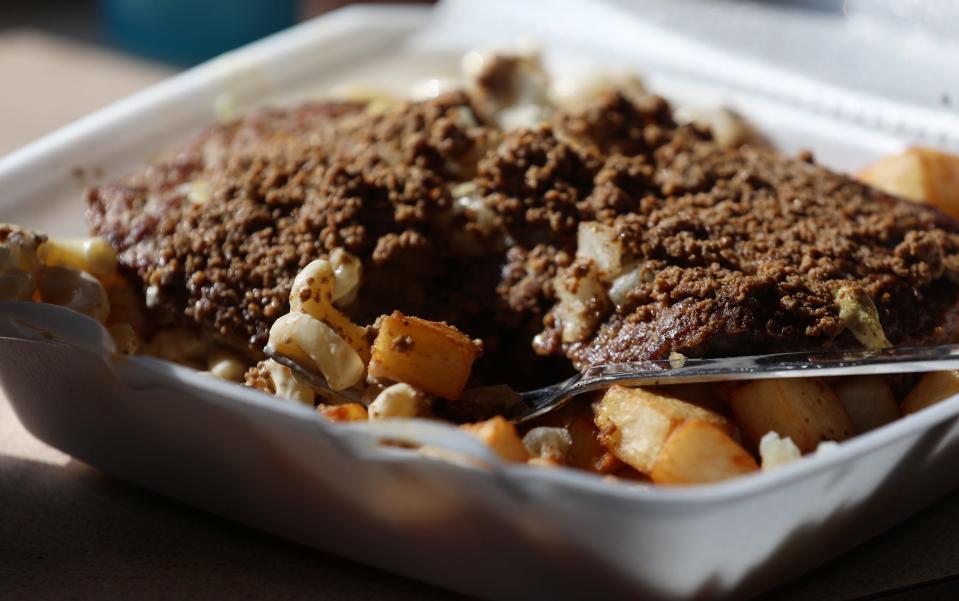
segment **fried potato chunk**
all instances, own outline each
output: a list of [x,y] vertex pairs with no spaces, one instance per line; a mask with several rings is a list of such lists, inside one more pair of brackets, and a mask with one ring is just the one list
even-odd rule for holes
[[332,405],[320,404],[317,408],[317,412],[330,420],[335,422],[356,421],[367,421],[368,417],[367,409],[362,405],[358,403],[345,403],[347,404]]
[[887,192],[913,200],[926,202],[959,219],[959,156],[945,153],[929,148],[913,147],[900,154],[887,157],[861,171],[858,176],[860,180]]
[[879,427],[895,420],[900,416],[899,408],[892,390],[885,378],[878,375],[865,375],[842,378],[833,384],[833,389],[839,397],[851,418],[857,433],[862,433]]
[[460,426],[462,430],[477,438],[486,444],[502,459],[506,461],[519,462],[526,462],[530,457],[526,447],[518,434],[514,425],[500,415],[485,421],[473,424],[465,424]]
[[600,440],[613,455],[643,473],[650,473],[663,446],[671,433],[689,419],[695,419],[709,423],[730,435],[735,431],[734,425],[726,418],[716,413],[661,392],[640,388],[628,388],[613,385],[593,407],[595,422],[600,431]]
[[696,419],[689,419],[676,428],[668,437],[658,455],[650,474],[652,481],[657,484],[682,485],[699,484],[720,481],[759,470],[758,465],[753,457],[721,428],[710,422]]
[[903,415],[910,414],[942,401],[955,394],[959,394],[959,371],[944,371],[926,373],[919,382],[907,395],[900,406]]
[[855,428],[849,415],[836,393],[820,379],[810,378],[755,380],[739,388],[732,393],[730,401],[733,414],[745,440],[752,449],[758,449],[760,441],[765,434],[772,431],[784,437],[789,437],[803,453],[813,452],[820,442],[825,440],[840,441],[855,435]]
[[373,344],[369,372],[371,376],[409,384],[425,393],[452,400],[460,399],[468,379],[473,362],[481,354],[478,345],[457,329],[444,323],[430,321],[405,315],[397,311],[381,320],[379,326],[379,332]]

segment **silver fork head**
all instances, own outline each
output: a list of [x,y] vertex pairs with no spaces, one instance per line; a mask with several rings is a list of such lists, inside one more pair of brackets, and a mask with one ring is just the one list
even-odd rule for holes
[[513,423],[518,425],[560,408],[569,402],[578,392],[575,385],[583,378],[583,374],[577,374],[565,380],[539,389],[519,393],[519,401],[510,410],[507,416]]
[[357,389],[333,390],[322,375],[301,365],[296,361],[279,353],[268,344],[263,350],[264,354],[274,361],[290,369],[296,379],[311,386],[317,393],[334,402],[340,404],[360,402],[361,394]]

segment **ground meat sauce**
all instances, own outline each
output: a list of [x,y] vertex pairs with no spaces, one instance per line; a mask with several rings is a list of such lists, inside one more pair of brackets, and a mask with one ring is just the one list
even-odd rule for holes
[[[894,344],[932,343],[951,338],[959,269],[959,227],[934,209],[899,200],[815,165],[808,156],[792,159],[753,147],[721,148],[700,128],[676,125],[666,102],[653,95],[634,102],[610,92],[574,113],[559,112],[549,126],[505,132],[485,123],[467,93],[459,92],[378,112],[358,103],[315,103],[288,110],[264,109],[234,122],[213,127],[174,156],[139,173],[89,191],[87,216],[94,232],[110,240],[130,276],[140,282],[159,313],[196,325],[256,357],[274,320],[289,310],[287,300],[294,275],[311,261],[341,247],[363,259],[365,276],[358,298],[346,311],[361,324],[393,310],[450,323],[485,341],[486,354],[477,367],[477,379],[523,385],[551,380],[573,365],[667,357],[673,350],[690,356],[736,354],[858,344],[839,320],[833,296],[841,285],[859,286],[874,300],[887,336]],[[644,263],[650,273],[627,294],[628,301],[607,311],[593,335],[585,340],[563,344],[552,307],[555,303],[554,277],[574,263],[578,223],[597,220],[615,227],[631,260]],[[461,205],[454,194],[465,183],[483,206]]]

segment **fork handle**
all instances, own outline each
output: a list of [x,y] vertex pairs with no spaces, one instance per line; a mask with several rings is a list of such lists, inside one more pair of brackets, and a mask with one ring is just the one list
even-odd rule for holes
[[575,396],[607,388],[615,384],[626,386],[657,385],[784,378],[841,376],[871,374],[916,373],[959,369],[959,345],[941,345],[928,347],[905,347],[874,350],[836,351],[816,351],[719,358],[689,358],[666,360],[650,360],[640,362],[594,366],[565,382],[521,394],[522,404],[511,418],[516,423],[521,423],[561,407]]

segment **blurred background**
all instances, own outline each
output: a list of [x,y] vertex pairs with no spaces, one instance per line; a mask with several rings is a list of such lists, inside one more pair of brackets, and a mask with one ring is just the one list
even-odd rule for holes
[[[7,153],[75,119],[187,67],[310,18],[354,2],[350,0],[32,0],[27,2],[10,0],[0,9],[0,78],[8,84],[0,98],[0,156]],[[959,96],[959,84],[948,90],[933,63],[948,64],[959,58],[959,4],[953,0],[603,0],[606,4],[622,6],[639,13],[651,23],[664,25],[693,39],[775,64],[832,84],[857,86],[860,90],[937,108],[951,105],[950,98]],[[930,68],[898,70],[911,76],[909,82],[889,80],[890,65],[898,62]],[[548,7],[538,4],[545,16],[551,11],[568,10],[569,2],[560,0]],[[425,5],[432,0],[411,0]]]
[[[35,0],[4,2],[0,15],[0,80],[8,83],[0,97],[0,156],[7,153],[75,119],[181,70],[307,19],[354,2],[343,0]],[[380,5],[391,0],[379,0]]]

